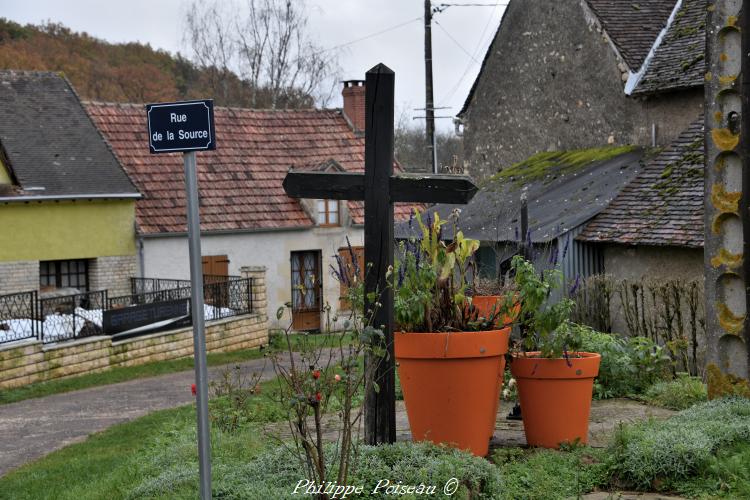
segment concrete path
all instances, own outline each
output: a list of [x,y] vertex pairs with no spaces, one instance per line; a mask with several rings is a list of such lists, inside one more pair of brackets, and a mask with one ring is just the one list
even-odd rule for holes
[[[149,378],[146,378],[17,402],[0,406],[0,477],[15,468],[75,442],[83,441],[91,434],[104,430],[115,424],[136,419],[154,411],[178,407],[195,401],[190,388],[195,381],[193,370]],[[271,361],[262,358],[239,363],[242,373],[248,376],[258,372],[267,381],[275,376]],[[223,371],[235,364],[209,368],[209,380],[216,380]]]

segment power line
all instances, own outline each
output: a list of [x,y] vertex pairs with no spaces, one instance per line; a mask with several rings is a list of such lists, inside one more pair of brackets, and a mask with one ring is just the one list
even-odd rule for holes
[[327,48],[316,53],[326,52],[351,45],[386,33],[397,29],[407,25],[416,21],[421,21],[423,17],[417,17],[390,27],[379,31],[348,42]]
[[436,4],[436,8],[447,7],[494,7],[498,5],[508,5],[507,1],[506,3],[465,3],[461,4],[455,3],[444,3]]
[[434,22],[455,44],[475,62],[479,64],[479,61],[466,49],[441,25],[438,21],[433,19]]

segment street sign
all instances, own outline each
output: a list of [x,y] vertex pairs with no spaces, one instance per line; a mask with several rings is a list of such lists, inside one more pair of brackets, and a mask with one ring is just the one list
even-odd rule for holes
[[216,149],[213,106],[213,100],[198,100],[178,102],[151,104],[146,105],[148,125],[149,146],[151,154],[160,153],[196,151],[201,150],[212,150]]

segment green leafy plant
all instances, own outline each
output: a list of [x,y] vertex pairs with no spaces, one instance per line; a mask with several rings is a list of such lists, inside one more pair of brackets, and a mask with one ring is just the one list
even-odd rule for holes
[[562,285],[562,272],[557,269],[548,269],[538,273],[532,263],[517,255],[511,260],[511,267],[515,277],[516,290],[514,295],[508,294],[503,302],[511,305],[516,298],[520,304],[520,312],[517,319],[523,334],[522,346],[525,351],[539,351],[541,356],[547,358],[560,358],[579,349],[581,344],[580,330],[569,321],[574,304],[570,298],[563,298],[551,304],[549,300],[550,293]]
[[[389,281],[394,289],[394,315],[399,327],[404,331],[419,332],[466,331],[490,330],[495,328],[496,320],[502,314],[508,314],[506,308],[500,307],[486,318],[471,313],[467,292],[474,277],[474,255],[479,247],[479,240],[466,238],[457,226],[458,212],[454,211],[448,220],[441,219],[438,214],[428,215],[423,222],[421,212],[416,211],[410,224],[417,223],[421,236],[401,243],[394,268],[389,275]],[[451,221],[453,226],[453,241],[446,242],[443,237],[444,226]]]
[[703,402],[707,400],[707,390],[706,386],[701,379],[682,373],[676,379],[667,381],[658,382],[650,387],[644,395],[644,399],[650,404],[676,410],[683,410],[688,408],[699,402]]
[[209,417],[213,424],[226,433],[234,433],[251,420],[251,410],[250,399],[261,392],[260,385],[260,373],[254,373],[249,376],[243,374],[240,365],[236,365],[232,368],[222,370],[218,380],[210,382],[211,397],[209,403]]

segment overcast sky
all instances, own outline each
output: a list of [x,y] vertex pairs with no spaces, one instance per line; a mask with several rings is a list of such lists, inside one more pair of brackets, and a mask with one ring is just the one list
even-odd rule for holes
[[[350,42],[404,23],[401,27],[341,48],[340,57],[344,79],[363,79],[365,71],[381,61],[396,72],[396,112],[407,111],[410,118],[424,114],[411,108],[424,108],[424,85],[423,0],[306,0],[310,7],[309,22],[313,34],[323,47],[333,47]],[[138,0],[116,1],[88,0],[0,0],[0,15],[21,23],[38,23],[49,20],[62,23],[76,31],[83,31],[111,42],[137,41],[172,52],[190,53],[182,40],[181,28],[188,2],[181,0]],[[450,7],[434,17],[438,24],[433,26],[433,56],[436,106],[450,106],[445,110],[439,110],[436,115],[455,115],[460,109],[479,68],[485,52],[497,28],[507,0],[433,0],[434,6],[441,2],[491,4],[487,7]],[[451,128],[451,119],[437,120],[437,125],[444,130]],[[336,98],[330,105],[338,107],[342,104]]]

